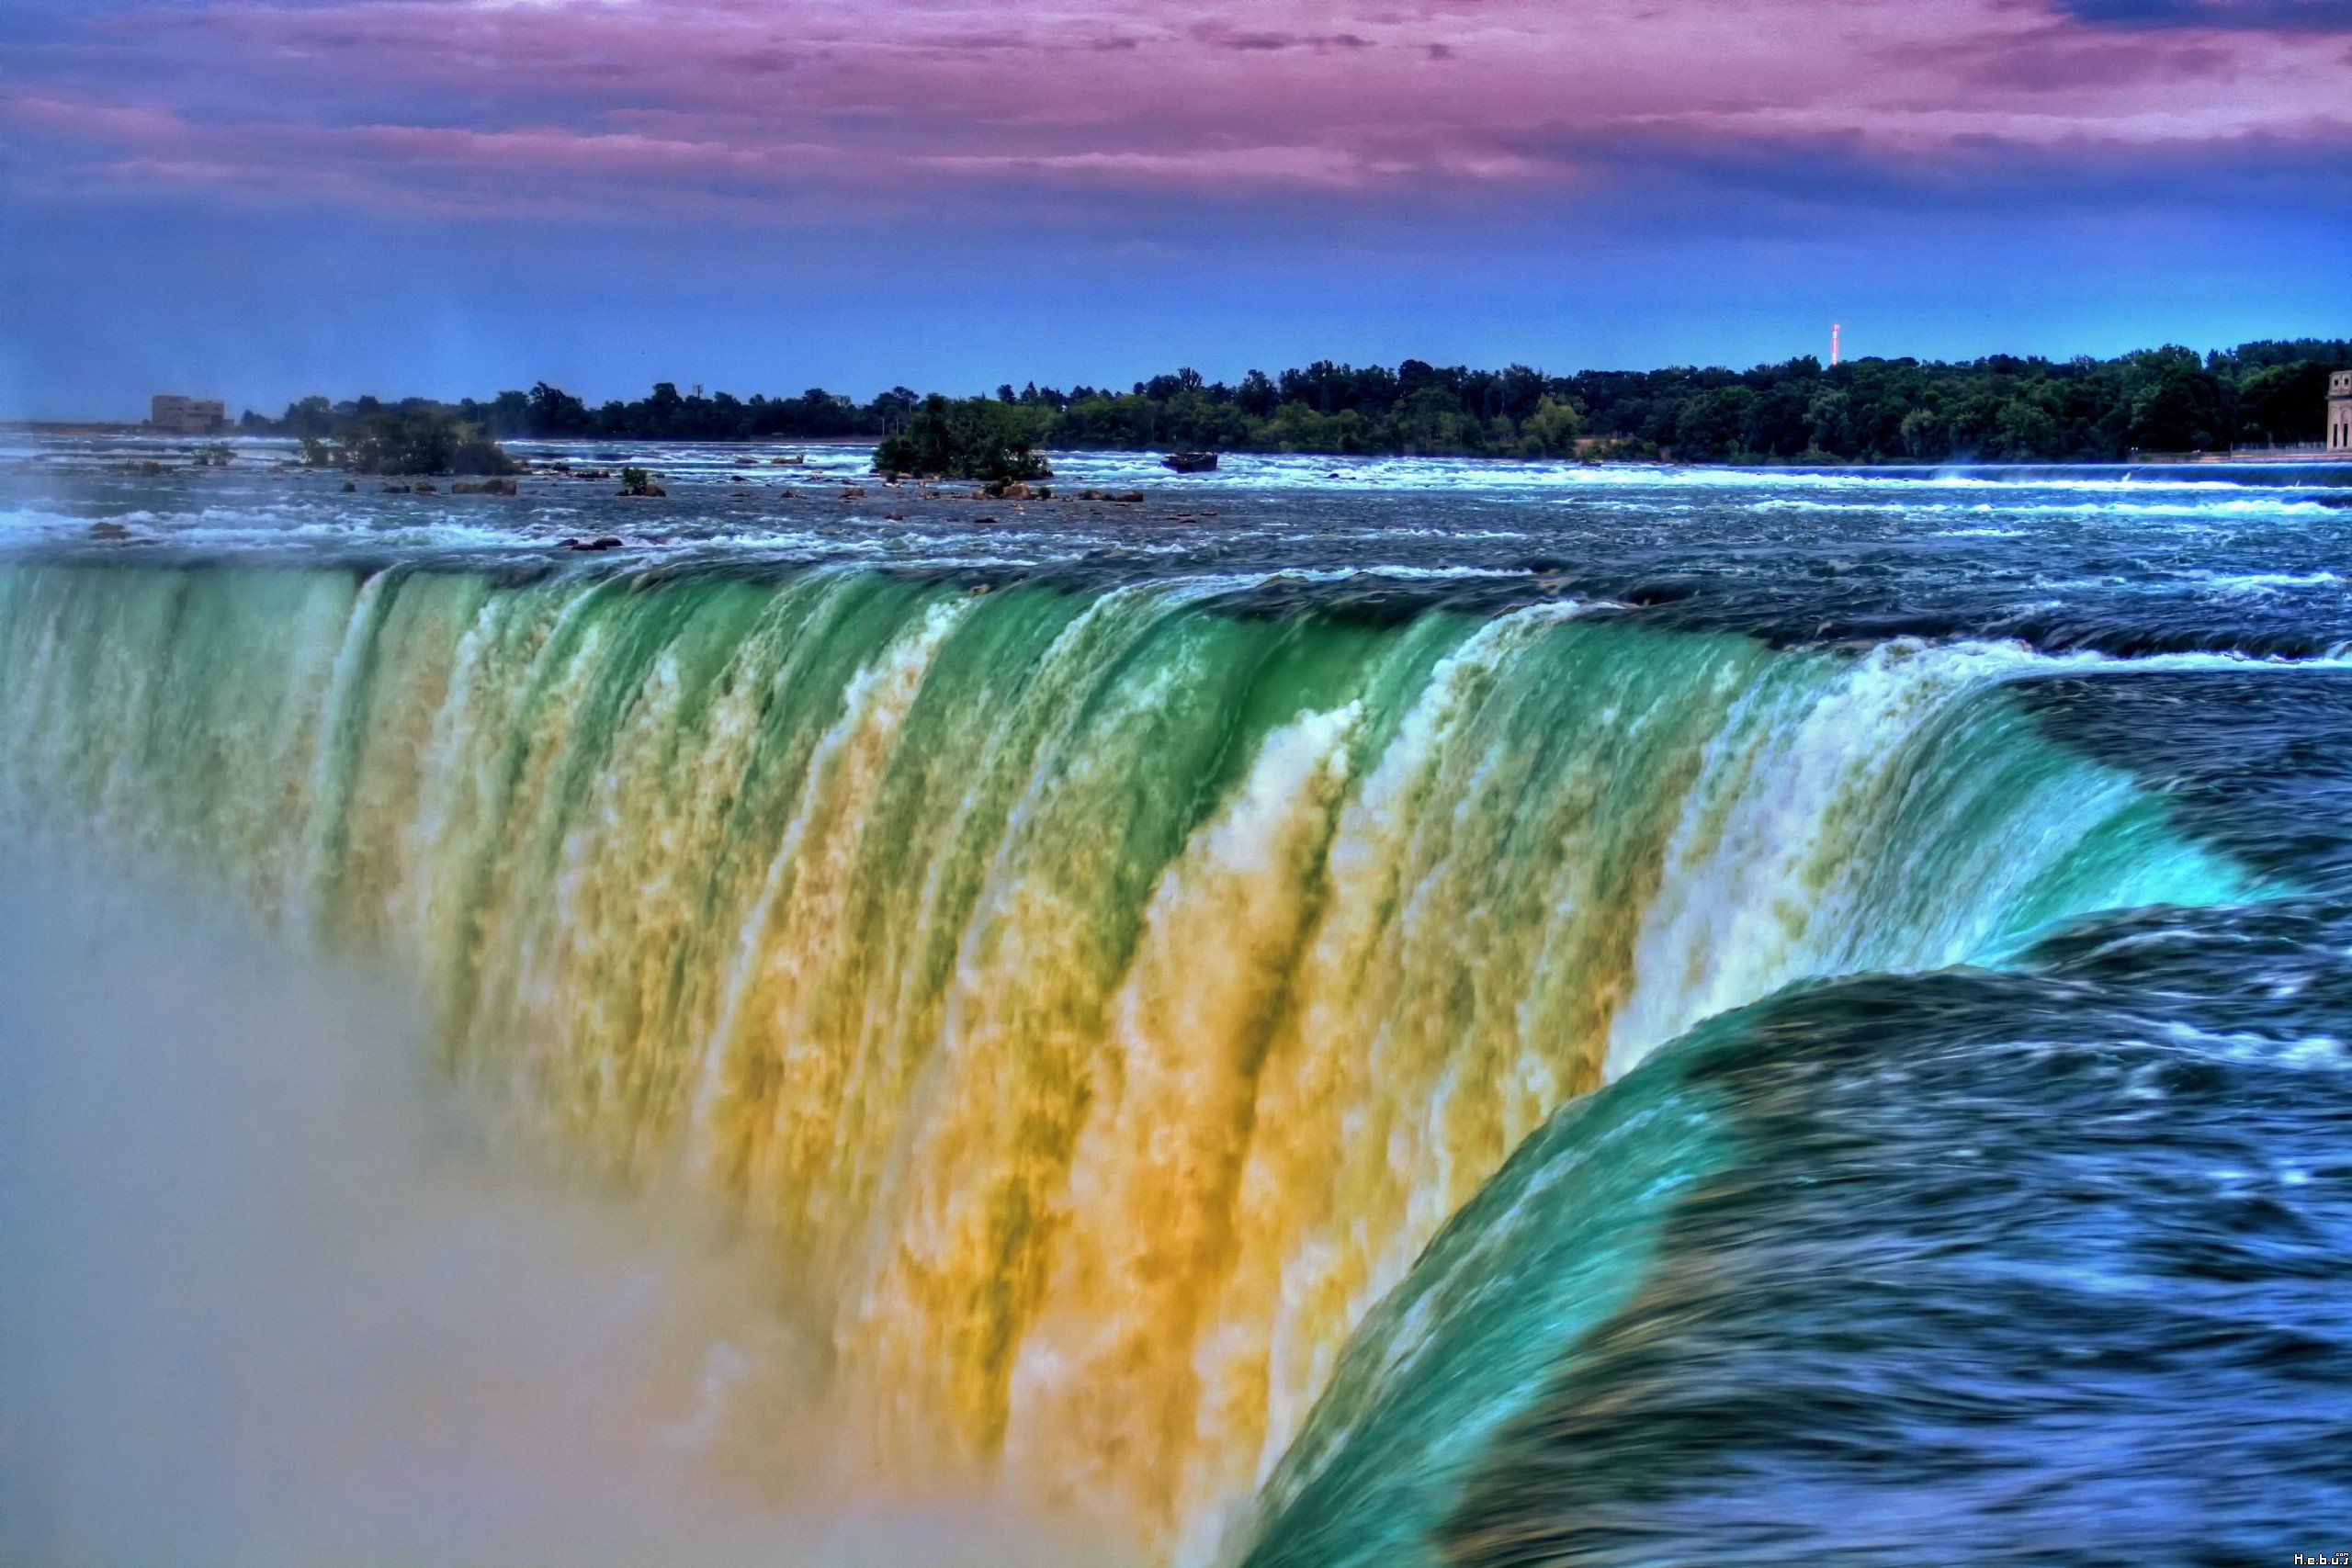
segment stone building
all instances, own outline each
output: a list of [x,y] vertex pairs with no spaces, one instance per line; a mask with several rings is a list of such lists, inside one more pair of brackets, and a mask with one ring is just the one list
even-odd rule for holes
[[2352,370],[2340,370],[2333,373],[2330,379],[2327,411],[2327,450],[2332,454],[2352,455]]
[[149,423],[153,428],[184,434],[209,434],[226,423],[225,404],[221,400],[196,399],[174,395],[156,395],[152,399]]

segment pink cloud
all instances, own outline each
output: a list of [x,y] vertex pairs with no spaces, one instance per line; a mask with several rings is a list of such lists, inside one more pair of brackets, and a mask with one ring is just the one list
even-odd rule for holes
[[10,52],[1,113],[35,145],[20,176],[62,190],[85,179],[496,209],[770,201],[797,193],[846,199],[993,181],[1195,188],[1227,196],[1467,182],[1574,189],[1605,149],[1634,142],[1796,145],[1838,137],[1902,158],[1987,141],[2046,149],[2191,147],[2235,139],[2337,134],[2352,96],[2352,62],[2300,33],[2238,25],[2127,32],[2021,0],[1756,0],[1738,6],[1600,0],[1566,9],[1553,0],[1219,3],[1170,12],[1139,0],[989,6],[952,0],[236,0],[198,8],[131,0]]

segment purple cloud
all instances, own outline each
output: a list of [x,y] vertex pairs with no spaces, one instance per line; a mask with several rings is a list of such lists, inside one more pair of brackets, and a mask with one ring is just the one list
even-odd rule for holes
[[[1771,144],[1849,134],[1900,158],[1972,139],[2183,147],[2251,133],[2301,140],[2335,133],[2352,97],[2352,65],[2311,52],[2293,34],[2352,0],[2071,0],[2052,12],[1992,0],[1921,0],[1895,8],[1843,0],[1763,0],[1736,8],[1603,0],[1567,17],[1539,0],[1397,6],[1215,4],[1175,27],[1147,4],[881,4],[853,11],[801,0],[754,6],[733,0],[229,0],[196,6],[130,1],[11,44],[1,108],[17,133],[39,139],[35,185],[191,183],[261,196],[470,202],[768,200],[784,192],[930,186],[980,178],[1187,183],[1221,191],[1462,180],[1574,188],[1606,172],[1590,158],[1530,159],[1521,149],[1533,122],[1597,146],[1642,136]],[[2098,37],[2116,25],[2182,27],[2207,17],[2193,42],[2125,46]]]
[[[2328,263],[2352,202],[2337,172],[2352,125],[2352,52],[2321,41],[2352,0],[1211,0],[1181,9],[1131,0],[89,0],[74,7],[0,0],[0,200],[16,222],[0,226],[0,402],[7,398],[9,335],[55,343],[28,383],[83,363],[147,273],[63,305],[117,258],[199,232],[235,288],[252,274],[266,323],[283,290],[401,247],[412,272],[470,247],[514,269],[526,301],[553,275],[615,274],[583,289],[594,307],[741,288],[741,319],[791,319],[796,342],[857,314],[843,303],[793,317],[761,269],[820,278],[843,301],[930,290],[924,356],[1002,306],[1006,279],[1054,279],[1014,341],[1023,355],[1069,310],[1101,310],[1110,343],[1125,344],[1138,296],[1165,302],[1170,342],[1241,299],[1283,300],[1250,331],[1272,342],[1315,320],[1385,316],[1396,352],[1529,356],[1535,347],[1471,337],[1456,351],[1428,340],[1442,319],[1485,320],[1500,275],[1541,296],[1511,318],[1568,321],[1599,278],[1657,291],[1643,342],[1702,333],[1683,354],[1730,355],[1706,310],[1813,319],[1864,286],[1923,300],[1926,263],[1999,274],[2020,247],[2087,258],[2034,276],[2138,277],[2144,293],[2275,303],[2284,330],[2321,330],[2332,293],[2287,279]],[[2198,283],[2176,263],[2180,234],[2211,242],[2211,278],[2261,261],[2260,284]],[[443,304],[437,320],[517,321],[515,298]],[[1973,274],[1943,308],[1952,321],[1984,307]],[[2248,242],[2248,192],[2259,192],[2270,239]],[[1298,354],[1374,352],[1319,334]]]

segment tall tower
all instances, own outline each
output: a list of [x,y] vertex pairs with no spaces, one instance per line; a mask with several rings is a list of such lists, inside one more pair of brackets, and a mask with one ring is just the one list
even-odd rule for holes
[[1832,329],[1830,364],[1833,368],[1840,363],[1840,342],[1841,323],[1833,322]]
[[2339,370],[2331,374],[2327,407],[2327,451],[2332,455],[2352,456],[2352,370]]

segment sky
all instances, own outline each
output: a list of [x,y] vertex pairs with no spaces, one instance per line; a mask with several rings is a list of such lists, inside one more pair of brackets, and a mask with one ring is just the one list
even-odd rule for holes
[[2105,354],[2171,341],[2207,348],[2262,336],[2352,335],[2352,0],[0,0],[0,417],[125,417],[165,389],[273,410],[305,393],[478,395],[545,378],[592,398],[639,395],[657,378],[741,392],[1117,384],[1189,365],[1216,379],[1325,358],[1575,368],[1758,362],[1826,351],[1833,320],[1850,355]]

